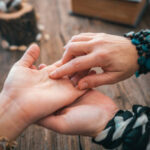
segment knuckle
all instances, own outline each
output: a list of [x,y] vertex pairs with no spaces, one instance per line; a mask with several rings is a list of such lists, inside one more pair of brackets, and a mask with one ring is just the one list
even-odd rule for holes
[[97,41],[99,44],[102,44],[106,42],[105,38],[103,37],[99,37]]
[[105,84],[114,85],[112,84],[116,83],[112,78],[108,78],[106,82],[105,80]]
[[72,41],[74,41],[80,37],[77,35],[76,35],[72,37],[71,40]]
[[66,48],[65,54],[70,54],[73,50],[74,45],[71,43],[69,43]]
[[96,77],[93,81],[91,85],[92,87],[96,87],[100,85],[99,80],[98,78],[100,77]]
[[119,82],[118,78],[111,78],[109,81],[110,84],[114,84],[118,82]]
[[100,58],[103,60],[108,60],[108,55],[109,55],[107,51],[108,50],[104,50],[104,51],[97,53],[95,57],[97,59],[95,60],[100,60]]
[[97,35],[96,39],[96,43],[101,44],[106,43],[107,42],[106,37],[107,36],[106,33],[99,33],[101,34]]
[[87,34],[83,32],[78,35],[83,35]]
[[82,63],[78,60],[76,60],[71,63],[71,64],[76,70],[80,69],[80,64]]
[[71,51],[73,48],[73,43],[69,43],[67,46],[67,51]]
[[109,54],[110,53],[106,50],[105,50],[99,54],[101,57],[106,58],[107,58],[107,57]]
[[113,76],[109,74],[107,74],[107,84],[111,84],[110,85],[117,83],[119,81],[118,78]]
[[85,44],[83,49],[81,50],[86,54],[87,54],[91,52],[93,48],[93,43],[89,42],[85,42],[87,43]]
[[107,34],[105,33],[100,33],[99,36],[104,37],[106,37]]

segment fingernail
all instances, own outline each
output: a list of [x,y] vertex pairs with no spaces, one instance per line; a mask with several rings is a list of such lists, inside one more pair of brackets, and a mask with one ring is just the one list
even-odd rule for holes
[[80,87],[81,90],[87,89],[88,87],[88,83],[84,82],[83,82]]
[[56,76],[56,71],[54,71],[50,74],[50,78],[51,76],[52,78]]
[[38,44],[34,42],[30,44],[29,47],[30,48],[33,46],[38,46]]

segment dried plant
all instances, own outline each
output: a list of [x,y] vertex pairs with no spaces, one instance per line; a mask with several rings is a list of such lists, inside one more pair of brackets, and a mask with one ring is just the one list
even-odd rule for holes
[[0,0],[0,11],[5,12],[11,12],[17,10],[17,9],[21,4],[22,0]]

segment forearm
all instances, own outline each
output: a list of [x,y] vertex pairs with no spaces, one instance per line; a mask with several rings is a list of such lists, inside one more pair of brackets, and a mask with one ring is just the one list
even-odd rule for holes
[[23,117],[20,112],[21,112],[20,109],[14,101],[15,100],[13,100],[8,97],[7,96],[3,91],[1,94],[0,92],[0,137],[5,137],[9,139],[10,140],[15,140],[20,133],[27,127],[27,123],[25,122]]

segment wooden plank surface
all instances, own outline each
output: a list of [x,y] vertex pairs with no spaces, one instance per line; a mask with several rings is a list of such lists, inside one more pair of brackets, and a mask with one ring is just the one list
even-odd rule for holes
[[[51,64],[61,58],[63,52],[62,49],[63,45],[74,35],[83,32],[103,32],[120,35],[133,29],[117,25],[111,24],[106,23],[99,20],[69,16],[68,13],[70,11],[70,7],[69,0],[31,0],[31,1],[40,17],[39,22],[45,26],[45,33],[49,33],[51,39],[47,42],[43,40],[40,44],[41,46],[41,55],[37,63],[37,64],[42,63]],[[18,139],[18,150],[103,150],[101,147],[92,143],[89,138],[82,137],[76,136],[69,136],[61,135],[37,126],[33,125],[26,130]],[[120,108],[125,109],[129,109],[134,104],[141,104],[145,105],[150,106],[150,91],[149,93],[150,85],[150,73],[149,75],[143,76],[137,79],[133,77],[127,80],[114,85],[108,86],[104,86],[97,88],[102,92],[114,99]],[[6,77],[9,70],[16,61],[22,56],[23,52],[12,52],[3,50],[0,46],[0,69],[1,67],[0,76],[0,89],[2,89],[3,83]],[[150,28],[150,5],[140,24],[135,30],[137,31],[143,28]]]

